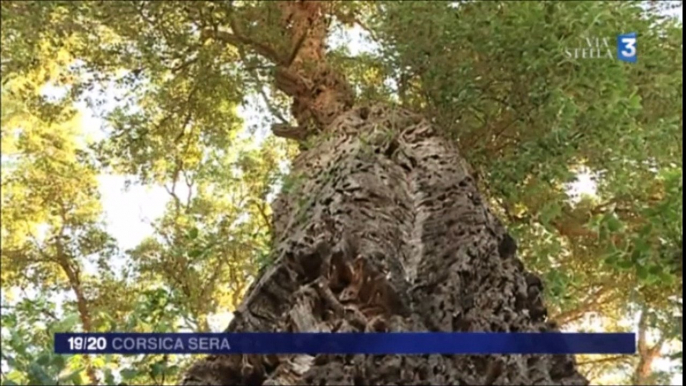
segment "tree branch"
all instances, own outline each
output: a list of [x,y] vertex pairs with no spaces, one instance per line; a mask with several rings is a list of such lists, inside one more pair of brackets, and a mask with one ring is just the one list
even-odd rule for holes
[[284,64],[286,61],[272,48],[266,45],[248,38],[244,36],[236,34],[235,30],[233,34],[225,31],[213,30],[206,29],[201,32],[201,38],[209,37],[222,42],[238,47],[243,46],[248,47],[260,55],[277,64]]
[[195,185],[195,181],[192,176],[189,175],[188,171],[184,169],[182,172],[185,184],[188,190],[185,205],[186,210],[189,210],[191,205],[193,192],[193,188]]
[[592,300],[581,305],[573,309],[562,312],[552,317],[553,320],[559,325],[563,325],[574,321],[595,309],[595,308],[612,299],[601,299],[601,297],[607,293],[612,287],[607,285],[602,287],[593,294],[589,296]]
[[166,192],[174,199],[176,212],[177,217],[180,213],[181,205],[181,201],[176,192],[176,187],[179,177],[180,172],[182,167],[182,163],[181,159],[178,159],[173,174],[171,187],[168,187],[166,183],[163,186]]
[[264,207],[257,199],[253,199],[251,200],[258,210],[259,213],[267,228],[271,231],[271,220],[269,216],[268,216]]
[[602,363],[618,361],[617,362],[628,360],[626,355],[617,355],[615,356],[601,358],[577,362],[578,367],[579,366],[593,364],[597,364]]
[[[260,87],[260,83],[259,77],[254,68],[250,68],[246,67],[246,69],[253,78],[256,84],[256,88],[258,92],[263,99],[265,104],[272,114],[280,121],[285,124],[288,124],[289,121],[271,104],[269,99],[266,95],[262,87]],[[244,46],[238,45],[237,48],[241,60],[244,64],[247,63],[247,56],[243,47]],[[229,17],[229,22],[234,34],[237,30],[237,26],[232,13]],[[274,63],[280,64],[278,61]]]

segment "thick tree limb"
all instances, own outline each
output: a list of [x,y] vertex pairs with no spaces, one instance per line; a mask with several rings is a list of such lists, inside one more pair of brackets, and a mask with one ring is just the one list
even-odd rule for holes
[[300,141],[304,140],[308,135],[307,129],[300,126],[294,126],[287,124],[274,124],[271,128],[274,135],[278,137]]

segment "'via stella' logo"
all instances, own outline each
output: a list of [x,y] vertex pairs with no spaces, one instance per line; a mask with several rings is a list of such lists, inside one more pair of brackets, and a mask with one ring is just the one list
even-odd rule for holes
[[616,58],[621,61],[633,63],[637,62],[637,33],[633,32],[631,33],[621,34],[617,36],[616,48],[611,42],[609,38],[585,38],[583,42],[579,46],[565,49],[565,54],[568,58],[579,59],[612,59]]
[[610,59],[614,58],[613,49],[608,38],[586,38],[583,44],[579,47],[569,48],[565,50],[565,55],[570,58],[579,59]]

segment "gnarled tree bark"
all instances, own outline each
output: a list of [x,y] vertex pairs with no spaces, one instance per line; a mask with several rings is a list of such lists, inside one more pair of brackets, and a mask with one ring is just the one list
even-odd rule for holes
[[[542,281],[526,271],[515,255],[515,243],[484,203],[453,144],[442,138],[426,119],[403,110],[378,105],[354,109],[338,118],[327,130],[327,136],[317,147],[300,155],[293,164],[293,173],[299,174],[302,182],[297,190],[281,197],[275,204],[276,261],[261,274],[238,310],[227,331],[347,332],[352,331],[551,331],[541,297]],[[472,385],[495,384],[586,384],[570,356],[392,356],[278,356],[210,356],[189,370],[184,384],[330,385],[335,384],[451,384]],[[298,197],[307,197],[305,202],[298,202]]]
[[[284,29],[291,35],[294,48],[293,59],[283,63],[276,76],[276,86],[294,98],[293,113],[299,124],[318,139],[315,146],[299,155],[292,166],[293,189],[281,194],[274,203],[274,262],[262,272],[235,313],[227,332],[285,331],[294,332],[412,331],[533,332],[555,330],[546,320],[541,279],[526,271],[516,256],[516,243],[486,206],[455,144],[443,138],[429,120],[408,111],[380,104],[353,108],[352,92],[341,76],[332,72],[324,59],[325,16],[328,2],[282,2]],[[253,355],[210,356],[195,363],[185,374],[183,385],[330,385],[419,384],[488,385],[493,384],[584,385],[589,382],[577,372],[572,356],[529,355],[525,356],[472,356],[426,355],[422,356],[308,355],[261,356]]]

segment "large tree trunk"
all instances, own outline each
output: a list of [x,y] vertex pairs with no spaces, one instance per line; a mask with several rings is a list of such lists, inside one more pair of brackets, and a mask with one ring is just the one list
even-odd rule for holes
[[[383,331],[550,331],[541,297],[541,280],[524,270],[522,263],[515,256],[515,243],[498,220],[489,212],[453,143],[441,137],[426,119],[403,110],[379,105],[354,109],[335,119],[316,147],[301,154],[293,163],[294,189],[282,194],[275,204],[275,260],[253,285],[228,328],[229,332],[268,331],[313,332]],[[206,384],[319,385],[427,384],[484,385],[492,384],[581,385],[588,382],[578,373],[572,356],[469,356],[427,355],[423,356],[297,355],[276,357],[231,355],[211,356],[195,364],[187,373],[184,385]]]
[[[353,93],[343,77],[331,70],[325,59],[326,15],[336,12],[334,2],[295,1],[279,3],[284,33],[291,40],[292,54],[286,59],[267,53],[277,65],[275,86],[293,98],[292,113],[300,127],[275,126],[275,135],[300,140],[309,136],[318,139],[315,146],[299,155],[293,163],[288,187],[274,203],[274,262],[262,272],[237,310],[227,332],[479,331],[486,332],[550,331],[542,301],[542,281],[526,271],[515,255],[515,242],[486,207],[464,162],[453,143],[441,137],[429,121],[410,112],[381,105],[353,108]],[[194,364],[184,377],[183,385],[342,385],[433,384],[437,385],[550,384],[583,385],[588,383],[577,371],[572,356],[472,356],[426,355],[422,356],[308,355],[267,356],[228,355],[208,357]],[[233,34],[241,34],[234,22]]]

